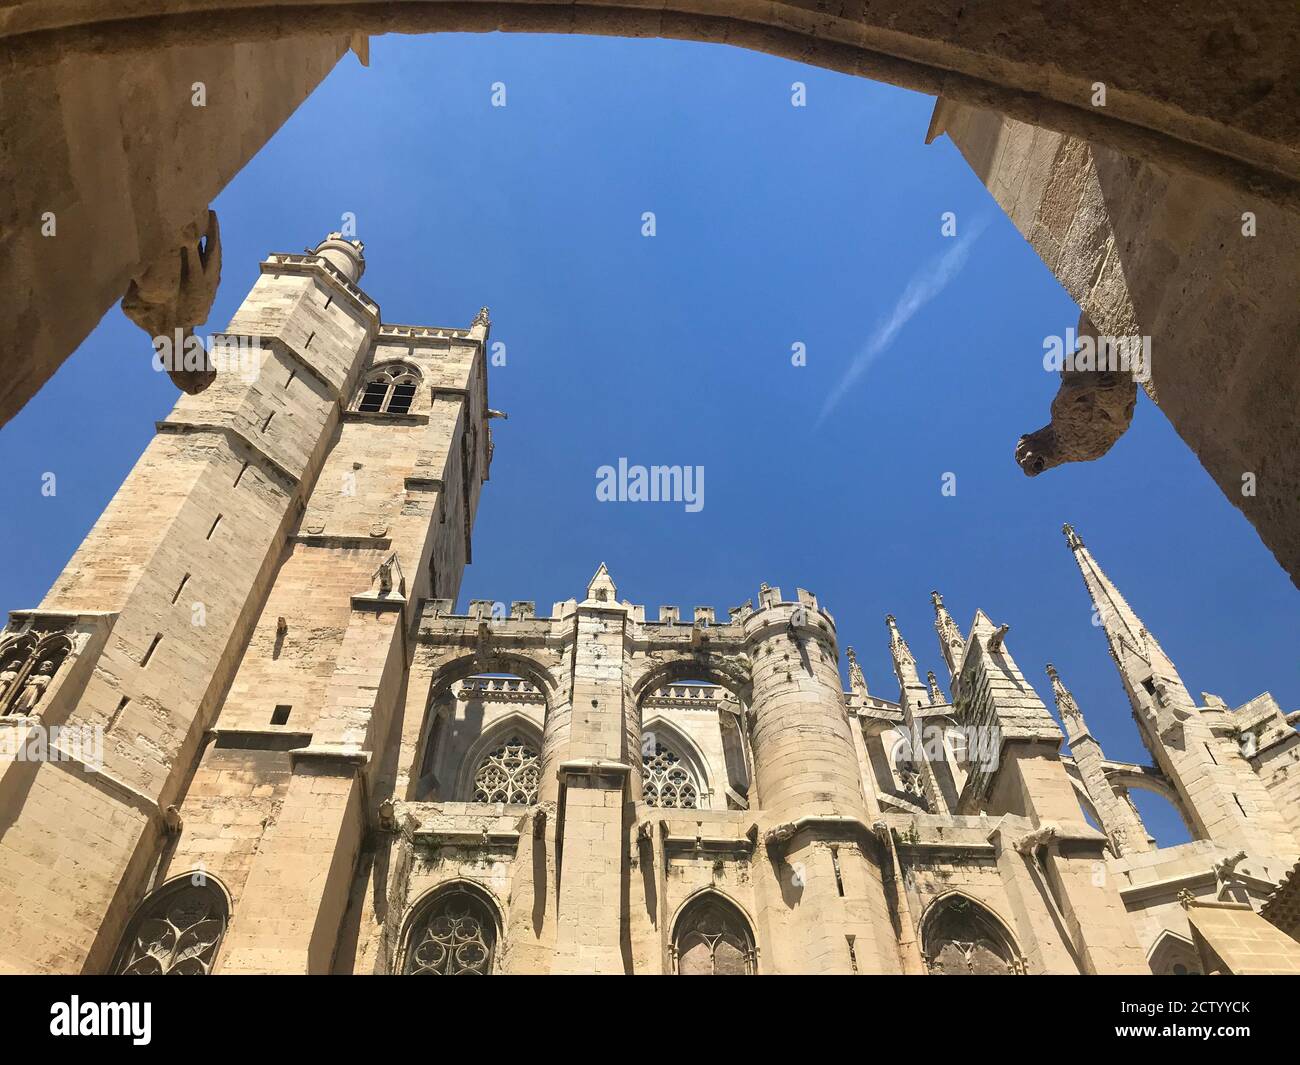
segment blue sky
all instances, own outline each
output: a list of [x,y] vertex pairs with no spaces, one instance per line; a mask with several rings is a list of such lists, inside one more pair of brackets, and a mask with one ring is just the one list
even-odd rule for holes
[[[1104,459],[1026,479],[1012,459],[1017,436],[1045,424],[1058,379],[1042,369],[1043,340],[1076,325],[1077,309],[945,138],[924,146],[931,98],[749,52],[692,43],[536,36],[443,35],[373,40],[369,70],[348,57],[216,201],[224,240],[224,276],[209,327],[225,326],[270,250],[302,251],[354,211],[369,263],[362,284],[391,322],[465,326],[485,303],[508,361],[490,372],[491,403],[511,416],[493,425],[497,447],[460,599],[536,599],[540,609],[580,592],[603,559],[624,596],[638,603],[729,608],[755,595],[760,581],[813,590],[837,619],[841,645],[855,645],[873,691],[895,697],[883,616],[893,611],[921,664],[945,681],[927,593],[937,587],[964,628],[977,607],[1011,628],[1007,643],[1029,679],[1050,702],[1043,664],[1054,661],[1112,758],[1146,759],[1059,525],[1069,519],[1182,670],[1190,690],[1217,692],[1234,705],[1270,689],[1288,711],[1300,705],[1300,597],[1244,519],[1221,495],[1160,412],[1142,396],[1131,429]],[[7,490],[0,531],[10,562],[0,574],[0,603],[8,610],[36,605],[136,460],[177,394],[166,376],[151,371],[149,340],[114,309],[39,396],[0,435]],[[619,461],[705,467],[705,505],[597,502],[596,469]],[[956,213],[958,237],[941,236],[941,215]],[[792,82],[807,84],[807,106],[791,106]],[[1171,815],[1157,811],[1149,822],[1168,839]],[[58,474],[57,496],[40,494],[45,471]],[[506,107],[490,105],[494,82],[506,85]],[[655,212],[656,236],[642,237],[643,213]],[[792,366],[793,345],[805,345],[807,365]],[[955,474],[956,495],[942,494],[945,474]]]

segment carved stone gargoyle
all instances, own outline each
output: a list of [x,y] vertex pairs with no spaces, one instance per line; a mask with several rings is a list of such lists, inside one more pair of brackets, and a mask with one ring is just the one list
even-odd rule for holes
[[[179,329],[185,341],[192,336],[194,327],[208,319],[220,279],[222,255],[218,222],[215,211],[206,210],[182,230],[180,245],[148,265],[142,273],[132,280],[120,304],[125,315],[150,336],[171,338]],[[181,364],[176,352],[177,364],[167,369],[173,381],[186,394],[196,394],[208,388],[217,372],[205,354],[201,368],[187,368]]]
[[[1136,402],[1137,384],[1134,372],[1121,369],[1094,370],[1063,368],[1060,373],[1061,385],[1051,404],[1051,421],[1041,429],[1020,438],[1016,448],[1016,460],[1026,475],[1032,477],[1061,464],[1094,460],[1105,454],[1130,426]],[[1095,326],[1081,314],[1077,331],[1080,336],[1096,339]]]

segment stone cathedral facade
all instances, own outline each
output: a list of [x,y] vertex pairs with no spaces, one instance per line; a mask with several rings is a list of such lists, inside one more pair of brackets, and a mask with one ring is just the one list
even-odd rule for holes
[[[71,973],[806,973],[991,974],[1300,971],[1300,945],[1260,916],[1300,852],[1300,737],[1268,693],[1234,709],[1210,694],[1198,700],[1072,529],[1066,537],[1125,687],[1150,765],[1108,760],[1060,675],[1046,667],[1063,732],[1013,658],[1007,629],[977,611],[964,630],[934,593],[935,628],[948,677],[924,677],[892,616],[886,626],[898,689],[873,695],[849,647],[847,692],[840,677],[841,633],[814,594],[769,588],[728,613],[632,605],[602,564],[585,590],[540,615],[532,602],[455,604],[493,451],[487,390],[488,313],[462,328],[386,324],[361,282],[363,247],[334,233],[309,254],[271,254],[223,337],[253,361],[178,403],[41,606],[11,612],[0,645],[0,929],[0,971]],[[1136,787],[1163,793],[1185,818],[1193,843],[1158,849],[1128,795]]]

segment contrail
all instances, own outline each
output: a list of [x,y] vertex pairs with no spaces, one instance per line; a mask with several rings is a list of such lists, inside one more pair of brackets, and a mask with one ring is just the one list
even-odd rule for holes
[[941,292],[963,268],[973,246],[988,224],[988,215],[975,220],[950,248],[934,259],[923,269],[912,277],[889,316],[879,324],[867,343],[826,398],[816,424],[820,426],[854,384],[862,377],[873,362],[888,349],[900,331],[921,308]]

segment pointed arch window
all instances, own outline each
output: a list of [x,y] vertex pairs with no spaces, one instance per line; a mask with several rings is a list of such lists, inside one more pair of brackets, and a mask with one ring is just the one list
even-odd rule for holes
[[489,906],[474,892],[459,886],[437,893],[418,913],[410,928],[402,971],[406,975],[488,975],[492,973],[496,941],[496,922]]
[[1023,972],[1019,953],[1002,923],[985,908],[973,900],[961,895],[953,895],[934,904],[925,917],[922,934],[923,952],[931,975],[1005,975]]
[[188,874],[156,891],[142,902],[123,939],[113,970],[117,975],[210,975],[228,924],[229,910],[225,893],[206,877],[193,878]]
[[693,809],[700,808],[700,787],[693,774],[680,756],[657,735],[646,734],[642,749],[642,775],[643,801],[654,807]]
[[369,373],[358,395],[355,410],[365,413],[409,414],[420,380],[419,371],[406,363],[393,363],[376,368]]
[[536,802],[540,772],[540,757],[534,745],[517,733],[512,733],[506,740],[488,752],[480,762],[475,772],[473,801],[483,803],[501,803],[519,805],[531,805]]
[[719,895],[707,892],[688,904],[678,919],[673,942],[673,951],[676,973],[680,975],[750,975],[756,971],[756,951],[748,923],[737,907]]

